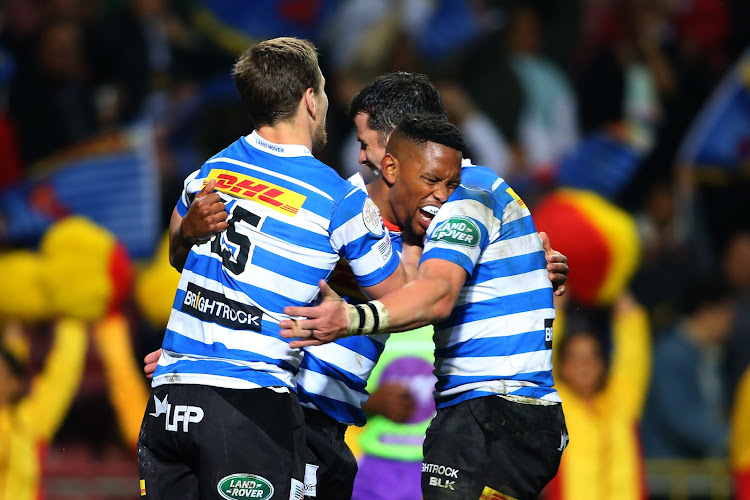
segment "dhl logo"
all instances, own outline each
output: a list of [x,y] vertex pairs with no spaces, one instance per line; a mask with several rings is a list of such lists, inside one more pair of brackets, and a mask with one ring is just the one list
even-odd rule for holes
[[526,208],[526,205],[524,201],[517,195],[513,189],[509,187],[506,191],[522,208]]
[[220,169],[212,169],[203,183],[208,183],[212,179],[216,179],[216,190],[241,198],[251,199],[280,213],[295,217],[306,199],[306,196],[265,181],[231,171]]

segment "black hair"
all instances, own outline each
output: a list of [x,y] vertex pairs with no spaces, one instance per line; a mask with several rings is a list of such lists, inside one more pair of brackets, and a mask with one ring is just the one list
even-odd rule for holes
[[732,295],[732,290],[729,284],[719,276],[710,275],[706,276],[699,276],[693,279],[687,289],[683,297],[682,306],[683,312],[688,316],[692,316],[705,306],[718,305],[729,300]]
[[359,113],[366,113],[369,117],[369,127],[380,133],[383,141],[390,134],[406,114],[434,115],[443,119],[447,119],[447,114],[438,91],[427,76],[418,73],[396,72],[383,75],[367,85],[357,93],[350,103],[348,111],[349,117],[353,120]]
[[456,126],[451,123],[446,119],[432,115],[406,115],[399,123],[391,136],[391,140],[398,138],[404,138],[420,145],[431,142],[443,145],[456,150],[466,156],[467,146],[462,134]]

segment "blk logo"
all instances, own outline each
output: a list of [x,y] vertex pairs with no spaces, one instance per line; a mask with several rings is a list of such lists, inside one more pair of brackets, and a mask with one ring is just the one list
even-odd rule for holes
[[168,394],[162,402],[154,395],[155,408],[155,412],[148,414],[154,417],[158,417],[165,413],[165,430],[176,432],[181,421],[182,423],[182,432],[188,432],[190,423],[197,423],[201,422],[204,416],[204,412],[201,407],[184,405],[175,405],[173,414],[172,411],[172,405],[168,403]]

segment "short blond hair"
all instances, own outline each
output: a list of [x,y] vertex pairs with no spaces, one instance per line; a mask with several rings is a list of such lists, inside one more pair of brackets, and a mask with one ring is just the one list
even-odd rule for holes
[[317,50],[314,44],[307,40],[290,37],[282,37],[263,41],[250,47],[242,53],[233,68],[233,79],[242,99],[247,107],[254,127],[272,125],[290,118],[296,113],[297,106],[305,91],[310,87],[320,92],[322,84],[322,75],[319,67]]

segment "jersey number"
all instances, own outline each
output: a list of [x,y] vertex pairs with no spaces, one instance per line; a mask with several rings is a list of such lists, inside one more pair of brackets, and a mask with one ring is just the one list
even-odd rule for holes
[[[261,217],[241,207],[235,206],[231,216],[228,220],[228,227],[225,232],[213,240],[211,249],[212,253],[219,254],[222,258],[223,266],[236,275],[241,274],[245,269],[251,249],[253,244],[248,236],[237,231],[237,222],[243,222],[256,228],[260,225]],[[225,243],[225,238],[229,243]]]

